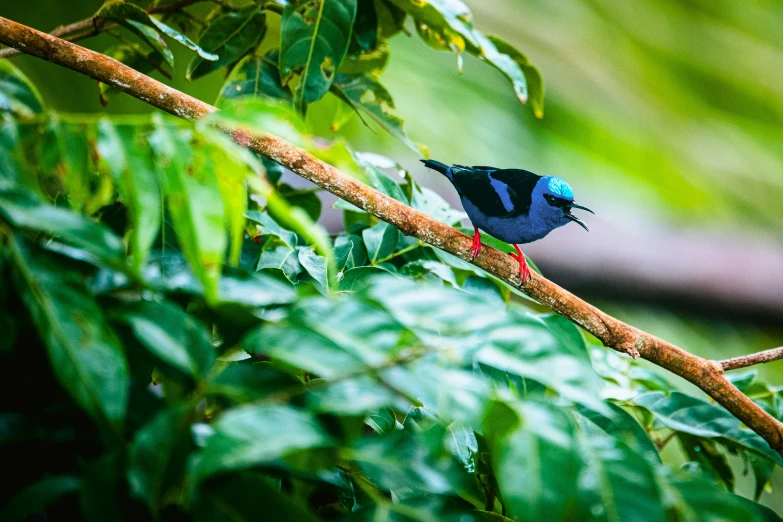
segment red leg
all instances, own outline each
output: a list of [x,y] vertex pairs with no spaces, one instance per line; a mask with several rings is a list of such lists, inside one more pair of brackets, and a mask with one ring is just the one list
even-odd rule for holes
[[512,253],[508,254],[513,258],[518,261],[520,266],[519,271],[520,276],[523,282],[527,280],[531,275],[529,267],[526,260],[525,256],[517,244],[513,244],[514,247],[517,253],[517,254]]
[[478,227],[474,227],[474,233],[472,247],[472,259],[475,260],[479,253],[481,249],[481,245],[480,234]]

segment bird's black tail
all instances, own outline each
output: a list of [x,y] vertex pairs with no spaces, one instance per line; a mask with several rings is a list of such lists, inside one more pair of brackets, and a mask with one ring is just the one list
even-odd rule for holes
[[449,174],[450,167],[440,162],[433,160],[420,160],[425,166],[429,168],[437,171],[445,175],[445,176],[450,177],[450,172]]

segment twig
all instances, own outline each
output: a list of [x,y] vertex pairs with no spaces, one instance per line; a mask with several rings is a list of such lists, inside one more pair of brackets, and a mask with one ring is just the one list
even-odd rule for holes
[[779,347],[748,355],[736,357],[720,361],[719,362],[724,371],[732,370],[783,359],[783,347]]
[[[103,19],[95,15],[85,19],[68,25],[56,27],[49,35],[64,39],[68,41],[77,41],[97,35],[105,31],[116,28],[117,24],[111,24],[105,25]],[[147,14],[158,14],[174,12],[194,4],[205,1],[206,0],[181,0],[180,2],[158,7],[152,7],[147,10]],[[0,50],[0,59],[14,57],[23,53],[13,47]]]
[[664,439],[660,439],[656,441],[656,447],[660,452],[673,437],[677,435],[678,432],[675,430],[668,434]]
[[[503,280],[519,286],[526,294],[564,316],[602,341],[604,345],[635,357],[641,357],[684,378],[700,388],[768,442],[773,449],[783,455],[783,425],[742,393],[725,378],[721,364],[697,356],[606,314],[536,273],[523,283],[518,279],[518,263],[494,248],[485,247],[474,261],[475,265]],[[269,158],[345,200],[399,229],[406,235],[415,237],[435,247],[470,262],[472,238],[369,187],[275,135],[241,130],[228,133],[236,142]],[[0,43],[19,48],[27,53],[76,71],[113,86],[162,110],[188,120],[197,120],[217,110],[212,106],[163,84],[108,57],[0,17]]]

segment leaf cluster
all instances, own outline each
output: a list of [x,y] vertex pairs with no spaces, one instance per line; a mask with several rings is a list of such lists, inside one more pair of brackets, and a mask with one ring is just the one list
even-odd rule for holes
[[[781,520],[768,509],[733,493],[735,477],[729,456],[740,455],[755,475],[758,497],[781,459],[763,440],[718,406],[681,392],[654,372],[595,345],[567,320],[510,299],[513,289],[460,260],[404,235],[356,208],[341,202],[345,231],[331,238],[316,224],[322,204],[313,190],[297,190],[281,182],[279,168],[235,145],[212,127],[274,130],[390,196],[449,224],[463,217],[390,160],[312,138],[288,104],[259,99],[229,100],[213,119],[193,126],[161,118],[99,119],[45,113],[34,90],[20,73],[5,65],[0,81],[17,89],[3,113],[0,146],[0,250],[2,345],[2,457],[9,469],[20,469],[5,497],[3,519],[20,520],[39,513],[91,520],[147,519],[186,520]],[[776,417],[783,418],[783,392],[745,374],[734,383]],[[682,467],[663,460],[659,450],[676,438],[687,461]]]

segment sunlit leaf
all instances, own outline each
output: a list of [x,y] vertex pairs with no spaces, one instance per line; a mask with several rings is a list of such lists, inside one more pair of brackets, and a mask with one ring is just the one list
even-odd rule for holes
[[223,100],[249,96],[253,97],[266,96],[287,101],[292,101],[292,94],[289,88],[283,86],[277,64],[279,54],[275,51],[270,51],[264,56],[253,54],[244,57],[232,70],[221,90],[217,105],[221,107]]
[[747,428],[743,428],[739,420],[723,408],[706,402],[700,399],[678,392],[673,392],[668,396],[661,392],[652,392],[639,396],[633,403],[650,411],[656,420],[669,428],[696,436],[714,439],[720,442],[731,443],[751,450],[783,466],[783,458],[773,450],[769,446],[761,437]]
[[524,75],[530,102],[534,113],[537,118],[543,118],[544,108],[544,88],[542,75],[536,66],[529,61],[524,54],[508,43],[497,36],[489,36],[488,39],[494,46],[498,52],[508,56],[518,64]]
[[281,24],[281,44],[279,60],[280,70],[284,83],[288,83],[294,73],[301,73],[301,78],[295,94],[297,107],[302,111],[309,104],[322,98],[328,90],[348,48],[352,25],[356,16],[357,0],[297,0],[288,3],[284,9]]
[[260,42],[266,31],[266,14],[256,6],[252,5],[241,10],[225,13],[211,20],[199,39],[198,45],[206,52],[218,56],[216,60],[206,60],[201,56],[195,56],[188,65],[186,78],[190,80],[196,79],[229,64],[237,61]]
[[493,467],[505,504],[512,515],[522,520],[560,520],[572,509],[577,497],[577,478],[581,468],[574,426],[562,411],[546,405],[531,402],[515,406],[497,401],[489,404],[484,424],[484,432],[491,450]]
[[173,67],[174,63],[174,58],[172,53],[159,33],[157,28],[147,13],[139,7],[131,3],[128,3],[122,0],[113,0],[102,5],[100,9],[96,14],[97,17],[112,21],[124,27],[134,33],[147,43],[164,58],[169,65]]
[[232,409],[221,415],[213,424],[214,432],[206,441],[206,446],[193,457],[192,464],[193,479],[199,481],[214,474],[227,471],[252,468],[273,461],[298,450],[329,447],[334,443],[312,414],[286,406],[244,406]]

